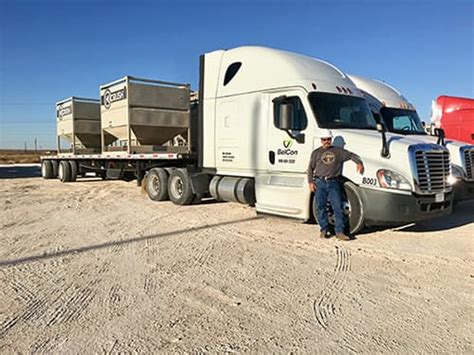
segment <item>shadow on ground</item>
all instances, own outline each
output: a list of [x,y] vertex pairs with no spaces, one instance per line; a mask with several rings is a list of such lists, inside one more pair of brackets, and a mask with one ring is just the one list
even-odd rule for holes
[[[404,227],[398,228],[397,231],[410,232],[425,232],[446,230],[458,227],[472,223],[474,223],[474,201],[463,201],[465,202],[460,202],[455,206],[451,215],[441,217],[434,219],[421,222],[411,225]],[[474,230],[473,235],[474,237]]]
[[154,239],[158,239],[175,235],[185,234],[211,228],[235,224],[246,222],[262,218],[261,216],[256,216],[247,218],[211,224],[207,224],[202,226],[182,229],[174,231],[139,237],[121,240],[115,240],[99,244],[92,245],[55,252],[39,254],[11,260],[0,260],[0,268],[15,266],[21,264],[67,256],[107,248],[114,246],[123,245]]
[[[375,226],[365,227],[362,231],[357,234],[357,236],[361,236],[389,229],[391,229],[397,232],[430,232],[447,230],[469,224],[474,222],[474,201],[466,201],[460,202],[454,207],[452,214],[445,216],[420,222],[388,227],[384,226]],[[474,237],[474,230],[473,235]]]
[[24,165],[14,164],[12,165],[0,165],[0,179],[24,178],[41,177],[41,168],[39,164],[26,164]]

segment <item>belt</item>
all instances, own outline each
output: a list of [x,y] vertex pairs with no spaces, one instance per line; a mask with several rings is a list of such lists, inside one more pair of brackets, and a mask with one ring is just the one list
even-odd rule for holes
[[316,180],[317,179],[328,181],[335,180],[339,180],[339,176],[333,177],[320,177],[316,176]]

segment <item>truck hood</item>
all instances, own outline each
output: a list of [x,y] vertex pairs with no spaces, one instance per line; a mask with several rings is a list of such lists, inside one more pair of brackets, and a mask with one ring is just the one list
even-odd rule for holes
[[[452,164],[464,169],[464,161],[463,163],[464,158],[462,154],[462,149],[470,148],[474,150],[474,145],[467,144],[467,143],[451,139],[445,139],[446,147],[449,150],[451,162]],[[431,143],[436,144],[438,138],[434,136],[428,135],[412,135],[408,136],[425,143]]]
[[389,133],[386,134],[390,152],[388,159],[381,156],[382,144],[382,135],[378,132],[374,130],[340,129],[332,129],[334,137],[333,139],[334,145],[342,147],[360,156],[363,161],[366,168],[364,176],[375,177],[378,169],[389,169],[400,173],[413,182],[415,174],[412,170],[411,161],[409,155],[409,147],[420,144],[426,145],[433,142],[421,140],[417,137],[400,135]]

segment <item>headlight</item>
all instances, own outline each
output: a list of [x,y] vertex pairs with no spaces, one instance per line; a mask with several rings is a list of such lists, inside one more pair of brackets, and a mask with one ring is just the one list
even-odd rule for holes
[[377,178],[380,186],[384,188],[396,189],[405,190],[411,190],[411,186],[408,180],[402,175],[390,170],[385,169],[381,169],[377,171]]
[[455,184],[460,180],[462,180],[465,176],[464,172],[461,167],[460,167],[456,165],[452,165],[451,168],[451,174],[448,178],[448,180],[447,180],[450,185],[454,185]]
[[452,165],[451,174],[453,176],[456,178],[461,178],[461,179],[465,177],[464,171],[463,170],[460,166],[456,165]]

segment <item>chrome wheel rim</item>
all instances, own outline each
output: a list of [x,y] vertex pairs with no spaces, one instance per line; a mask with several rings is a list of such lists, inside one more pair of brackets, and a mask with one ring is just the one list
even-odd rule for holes
[[153,176],[150,182],[152,190],[155,194],[159,194],[160,192],[160,182],[158,177],[157,176]]
[[[335,215],[329,202],[328,203],[326,208],[328,217],[328,221],[330,225],[335,226]],[[344,214],[345,214],[349,219],[351,210],[350,209],[350,204],[348,201],[344,201],[342,206]]]
[[171,191],[173,195],[174,196],[178,198],[182,196],[184,187],[182,179],[178,176],[174,176],[176,177],[173,177],[171,185]]

